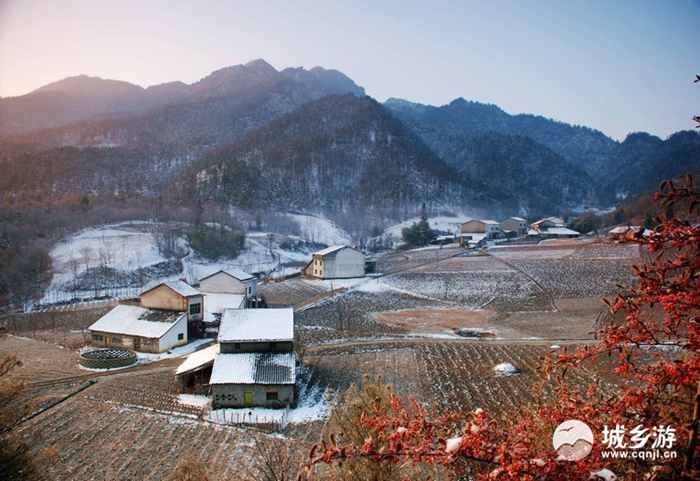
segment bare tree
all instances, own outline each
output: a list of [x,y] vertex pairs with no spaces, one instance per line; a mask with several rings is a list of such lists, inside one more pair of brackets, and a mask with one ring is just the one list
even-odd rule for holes
[[246,479],[257,481],[292,481],[296,479],[298,474],[301,454],[297,449],[294,449],[290,443],[280,439],[265,437],[261,437],[256,439],[252,464],[249,468]]

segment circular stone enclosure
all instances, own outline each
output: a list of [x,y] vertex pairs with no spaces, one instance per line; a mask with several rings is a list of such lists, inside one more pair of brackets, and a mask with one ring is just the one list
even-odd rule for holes
[[105,349],[92,349],[81,353],[79,360],[80,365],[86,368],[93,369],[112,369],[126,367],[135,364],[137,360],[135,352],[125,349],[111,348]]

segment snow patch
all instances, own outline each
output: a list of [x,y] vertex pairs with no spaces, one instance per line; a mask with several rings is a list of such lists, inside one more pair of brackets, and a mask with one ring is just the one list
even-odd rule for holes
[[522,371],[512,364],[507,362],[505,362],[497,365],[493,368],[495,372],[499,375],[504,376],[512,376],[517,375]]

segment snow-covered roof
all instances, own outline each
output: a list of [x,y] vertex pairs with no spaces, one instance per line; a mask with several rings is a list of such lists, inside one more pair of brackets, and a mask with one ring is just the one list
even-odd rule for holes
[[486,220],[482,220],[481,222],[485,223],[483,224],[499,225],[499,223],[493,220],[488,220],[488,219]]
[[146,289],[139,294],[143,295],[163,285],[168,287],[177,293],[184,297],[189,297],[201,295],[199,291],[185,282],[181,280],[174,281],[165,281],[153,286]]
[[640,230],[642,228],[639,226],[619,226],[610,230],[609,233],[614,234],[622,234],[626,233],[631,230],[631,231],[636,232]]
[[253,279],[254,277],[253,275],[236,268],[225,268],[227,269],[222,269],[207,275],[199,279],[200,282],[208,278],[220,273],[224,273],[240,281],[243,281]]
[[536,221],[532,224],[533,226],[542,224],[548,222],[558,226],[563,226],[564,224],[564,220],[560,218],[556,217],[547,217]]
[[211,384],[295,384],[295,353],[252,353],[218,354],[214,361],[210,383]]
[[578,231],[573,230],[563,227],[550,227],[552,228],[547,228],[542,231],[543,234],[550,235],[581,235]]
[[221,321],[218,338],[218,342],[256,342],[293,341],[294,335],[294,313],[292,307],[288,308],[229,309],[224,310]]
[[349,246],[343,245],[333,245],[335,246],[330,246],[326,248],[313,253],[313,255],[325,256],[336,252],[348,247]]
[[514,217],[510,217],[507,219],[505,220],[514,220],[520,222],[526,222],[526,219],[525,219],[521,217],[512,216]]
[[215,343],[205,348],[188,355],[184,362],[176,369],[176,375],[196,370],[206,366],[208,363],[213,363],[216,356],[219,352],[219,344]]
[[143,337],[148,338],[160,338],[178,322],[185,314],[180,312],[160,310],[148,309],[138,306],[119,304],[99,319],[88,328],[89,330],[109,333]]
[[203,292],[205,297],[204,304],[204,318],[205,322],[212,322],[219,319],[226,308],[235,309],[240,308],[243,306],[246,296],[241,294],[215,293],[211,293]]

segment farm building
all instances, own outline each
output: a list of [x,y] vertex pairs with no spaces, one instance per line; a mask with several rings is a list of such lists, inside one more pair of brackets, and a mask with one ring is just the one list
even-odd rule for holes
[[529,228],[526,219],[519,217],[510,217],[500,222],[500,226],[502,231],[507,235],[510,233],[516,237],[522,237],[527,235]]
[[545,239],[558,238],[574,238],[580,236],[579,232],[566,227],[563,219],[556,217],[548,217],[539,220],[531,224],[531,228],[528,232],[528,236]]
[[216,343],[205,348],[190,354],[182,364],[176,369],[176,380],[181,392],[185,393],[204,394],[208,394],[209,388],[209,383],[215,358],[219,353],[219,344]]
[[545,229],[557,227],[565,227],[565,223],[563,219],[556,217],[546,217],[532,223],[531,226],[532,230],[541,231]]
[[227,309],[224,313],[219,331],[219,352],[214,359],[209,384],[214,407],[237,407],[250,406],[281,407],[295,403],[296,358],[293,350],[294,344],[294,314],[292,308],[270,309]]
[[618,226],[608,231],[608,238],[612,240],[622,241],[628,238],[637,234],[642,230],[643,230],[642,236],[647,236],[650,231],[640,226]]
[[249,298],[256,298],[257,277],[240,270],[232,269],[226,269],[220,270],[199,279],[199,289],[205,293],[238,294],[243,295]]
[[330,279],[364,277],[365,273],[365,257],[362,252],[349,246],[341,245],[335,245],[313,253],[311,261],[305,267],[303,271],[306,276],[322,279]]
[[204,311],[203,305],[204,299],[202,293],[182,280],[170,281],[163,282],[140,293],[140,302],[141,306],[151,309],[158,309],[187,312],[187,317],[189,322],[203,321]]
[[493,239],[501,237],[502,233],[499,223],[492,220],[485,220],[473,219],[463,223],[460,229],[460,245],[464,247],[468,245],[475,245],[481,241],[487,239]]
[[91,335],[91,344],[98,347],[120,347],[142,352],[157,353],[163,352],[177,346],[188,344],[188,323],[186,314],[180,311],[148,309],[140,306],[130,305],[117,305],[88,328]]

